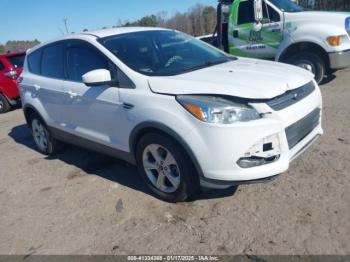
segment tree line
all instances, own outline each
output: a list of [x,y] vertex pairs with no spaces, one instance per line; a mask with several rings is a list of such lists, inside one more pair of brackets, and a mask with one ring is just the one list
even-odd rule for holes
[[169,17],[167,13],[163,11],[157,14],[151,15],[146,16],[138,20],[130,22],[131,21],[119,21],[115,27],[126,26],[137,26],[156,27],[160,27],[178,30],[194,36],[204,35],[213,33],[216,25],[216,8],[212,6],[205,6],[201,4],[197,4],[189,8],[188,12],[177,12]]
[[0,54],[2,53],[11,52],[24,51],[33,47],[41,43],[36,39],[32,41],[9,41],[4,44],[5,45],[0,44]]

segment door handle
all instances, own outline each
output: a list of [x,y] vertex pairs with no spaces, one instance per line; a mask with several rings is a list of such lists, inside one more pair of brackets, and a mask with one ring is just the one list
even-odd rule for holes
[[71,97],[69,98],[74,98],[78,96],[78,94],[72,91],[68,91],[67,94]]
[[35,84],[34,83],[33,87],[35,91],[39,91],[41,88],[39,85]]

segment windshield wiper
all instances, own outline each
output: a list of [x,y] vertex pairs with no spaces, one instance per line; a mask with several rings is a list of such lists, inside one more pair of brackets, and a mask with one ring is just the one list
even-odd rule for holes
[[226,63],[232,61],[230,60],[221,60],[219,61],[208,61],[204,63],[194,67],[188,69],[183,71],[182,73],[186,73],[195,71],[209,67],[214,66],[220,64]]

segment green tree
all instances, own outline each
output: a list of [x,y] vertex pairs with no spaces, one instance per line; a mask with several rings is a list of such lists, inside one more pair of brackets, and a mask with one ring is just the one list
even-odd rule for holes
[[138,21],[138,25],[141,26],[150,27],[154,27],[158,25],[157,18],[155,15],[149,15],[151,16],[146,16],[142,18],[142,19]]
[[5,53],[5,46],[4,46],[0,44],[0,54],[3,53]]

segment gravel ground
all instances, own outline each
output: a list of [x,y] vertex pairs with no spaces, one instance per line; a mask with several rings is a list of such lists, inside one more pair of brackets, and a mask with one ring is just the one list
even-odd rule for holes
[[321,87],[324,98],[324,123],[325,135],[309,150],[292,164],[289,171],[272,183],[244,186],[235,191],[231,190],[205,192],[187,203],[175,204],[164,203],[149,194],[134,168],[121,161],[70,146],[55,158],[48,158],[36,152],[28,129],[25,125],[21,109],[0,116],[0,254],[212,254],[257,254],[261,255],[280,254],[350,254],[350,100],[350,70],[337,72],[335,79]]

